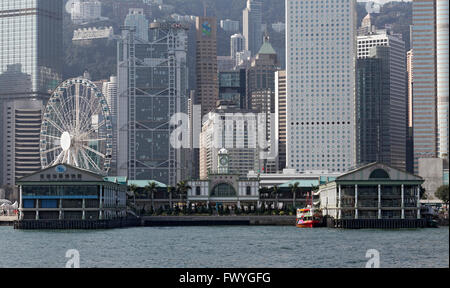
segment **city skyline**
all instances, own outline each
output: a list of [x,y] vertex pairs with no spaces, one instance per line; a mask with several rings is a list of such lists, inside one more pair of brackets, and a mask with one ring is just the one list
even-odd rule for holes
[[[155,132],[160,129],[170,138],[177,128],[168,122],[175,113],[185,113],[189,110],[188,103],[201,106],[203,116],[214,110],[221,100],[230,100],[252,113],[266,113],[266,137],[286,145],[286,151],[282,150],[281,167],[279,154],[273,162],[265,160],[255,170],[271,173],[280,172],[284,169],[295,169],[300,172],[315,170],[346,172],[349,168],[368,162],[359,159],[356,151],[362,147],[357,137],[360,127],[355,124],[356,91],[358,84],[352,80],[357,67],[355,59],[368,57],[371,48],[386,45],[391,47],[390,60],[381,66],[389,65],[391,80],[379,80],[383,87],[390,87],[391,99],[382,105],[390,107],[388,130],[391,136],[382,141],[389,152],[384,156],[377,155],[369,159],[383,159],[385,163],[401,169],[406,169],[406,163],[411,162],[407,155],[408,116],[414,114],[409,107],[413,107],[414,97],[407,98],[406,83],[400,79],[407,78],[406,56],[404,35],[393,33],[391,26],[375,27],[372,13],[365,16],[362,24],[356,22],[356,1],[329,1],[328,6],[306,16],[303,9],[314,9],[307,0],[287,2],[291,7],[286,10],[286,63],[278,63],[279,52],[272,46],[267,30],[263,31],[261,14],[264,9],[261,1],[248,0],[242,14],[242,31],[236,31],[236,21],[211,17],[179,18],[186,32],[186,40],[178,39],[176,45],[183,42],[186,61],[180,74],[173,78],[161,70],[159,83],[139,82],[153,73],[141,72],[145,67],[162,68],[156,62],[159,56],[152,54],[141,57],[125,74],[124,65],[132,56],[128,53],[139,53],[141,43],[155,43],[156,31],[149,28],[151,16],[146,8],[125,6],[129,13],[124,16],[122,35],[102,37],[123,41],[118,56],[119,63],[117,70],[110,73],[110,79],[101,80],[98,85],[107,99],[114,125],[112,165],[110,173],[135,179],[150,179],[173,184],[180,180],[192,177],[190,170],[184,165],[204,165],[194,151],[180,151],[168,144],[168,150],[155,158],[150,154],[166,140],[157,140]],[[143,111],[158,110],[168,118],[159,118],[160,124],[156,130],[144,122],[153,120],[137,120],[137,108]],[[222,29],[231,33],[229,57],[217,56],[219,36]],[[169,94],[151,97],[161,97],[158,105],[150,104],[145,98],[150,89],[162,89],[161,83],[168,83]],[[279,98],[276,75],[282,68],[286,64],[286,96],[285,100]],[[75,9],[78,16],[70,19],[75,23],[98,21],[103,15],[83,13]],[[139,154],[144,147],[138,144],[145,130],[152,132],[146,141],[152,143],[145,153]],[[172,84],[183,89],[181,98],[175,95],[173,106],[169,96]],[[190,77],[188,71],[195,73],[196,84],[179,82],[177,77]],[[275,128],[269,127],[271,113],[278,121]],[[292,28],[300,22],[293,19],[301,19],[300,33],[293,33]],[[113,83],[116,76],[118,91],[115,97],[114,84],[108,89],[108,83]],[[189,57],[193,50],[196,54],[195,65],[187,65],[193,61]],[[321,48],[323,44],[329,42],[334,46],[332,50]],[[317,29],[308,28],[307,20],[316,23]],[[279,101],[286,101],[286,111],[278,111],[283,104]],[[437,103],[445,107],[445,94]],[[414,70],[414,58],[410,62],[411,77]],[[439,120],[440,130],[446,129],[445,123]],[[199,137],[190,131],[184,131],[190,137]],[[436,111],[445,116],[445,111],[436,107]],[[170,60],[170,52],[161,56]],[[297,5],[307,5],[300,10],[296,9]],[[159,23],[172,23],[167,18]],[[316,49],[308,47],[313,42]],[[99,2],[93,2],[96,10]],[[341,37],[329,37],[343,33]],[[249,45],[253,45],[252,51],[248,51]],[[189,129],[200,129],[192,126],[192,121]],[[287,118],[280,118],[285,112]],[[329,125],[336,125],[331,131]]]
[[163,268],[147,275],[169,287],[248,287],[281,287],[280,280],[298,280],[303,268],[433,268],[449,266],[449,141],[448,48],[449,0],[385,1],[381,0],[0,0],[0,267],[24,267],[108,268]]

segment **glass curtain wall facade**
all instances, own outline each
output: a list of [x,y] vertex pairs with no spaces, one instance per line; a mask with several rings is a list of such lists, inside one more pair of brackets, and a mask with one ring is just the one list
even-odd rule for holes
[[233,102],[236,106],[242,109],[245,107],[246,91],[246,69],[241,69],[236,71],[231,71],[219,72],[219,100],[225,100]]
[[187,113],[187,88],[188,78],[186,57],[187,53],[187,27],[177,23],[167,22],[155,22],[150,25],[148,42],[144,42],[134,38],[134,33],[130,31],[124,31],[125,36],[119,41],[118,50],[118,175],[127,176],[130,180],[151,179],[170,185],[174,185],[187,176],[182,174],[188,170],[183,167],[183,149],[175,149],[170,143],[170,137],[177,125],[169,125],[171,117],[176,113]]
[[415,0],[413,3],[413,20],[412,35],[413,51],[414,55],[413,60],[413,77],[414,81],[413,88],[413,130],[414,152],[414,172],[418,173],[418,158],[435,158],[437,155],[437,115],[436,108],[437,104],[436,97],[437,92],[436,89],[436,20],[435,14],[436,8],[436,0]]
[[[19,135],[15,135],[16,128],[13,119],[18,119],[24,115],[11,108],[19,105],[14,101],[38,101],[42,107],[47,100],[51,92],[61,82],[62,60],[62,21],[63,1],[57,0],[1,0],[0,5],[0,128],[0,133],[10,137],[0,137],[0,171],[5,172],[0,175],[0,185],[14,185],[16,178],[35,171],[40,168],[39,157],[39,139],[40,125],[32,125],[26,128],[26,137],[36,139],[27,142],[26,146],[20,146]],[[20,165],[16,165],[16,150],[26,148],[26,157],[20,160],[25,162]],[[40,108],[36,109],[33,104],[33,111],[40,113]],[[6,174],[7,167],[12,171]]]
[[378,58],[357,59],[357,68],[356,77],[357,81],[356,114],[356,155],[358,164],[366,164],[374,162],[380,162],[390,165],[389,148],[389,125],[386,125],[389,118],[387,114],[389,105],[389,95],[383,94],[383,80],[386,80],[382,73],[389,69],[383,66],[382,59]]

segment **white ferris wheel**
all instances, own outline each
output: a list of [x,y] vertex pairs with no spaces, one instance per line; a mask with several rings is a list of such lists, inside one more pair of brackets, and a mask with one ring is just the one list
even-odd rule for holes
[[112,123],[107,101],[101,92],[92,82],[87,79],[81,77],[66,80],[55,89],[50,98],[45,110],[41,127],[40,144],[40,150],[41,164],[43,168],[64,163],[105,175],[110,168],[112,153]]

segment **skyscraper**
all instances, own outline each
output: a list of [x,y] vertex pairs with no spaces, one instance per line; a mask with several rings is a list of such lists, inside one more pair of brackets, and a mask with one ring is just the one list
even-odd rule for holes
[[448,159],[448,123],[449,119],[448,108],[448,2],[440,0],[414,0],[413,5],[413,24],[412,28],[413,58],[413,120],[414,154],[414,167],[416,174],[418,170],[418,158],[434,158],[439,157]]
[[148,32],[149,22],[146,17],[144,13],[144,9],[140,8],[130,8],[129,11],[128,15],[126,17],[124,22],[125,26],[134,27],[136,28],[136,31],[135,36],[143,41],[148,41]]
[[413,51],[412,49],[407,52],[407,70],[408,88],[407,86],[408,92],[408,127],[411,128],[413,127],[413,98]]
[[239,70],[219,72],[219,100],[225,100],[233,102],[237,107],[243,109],[246,105],[245,106],[246,92],[246,69],[239,69]]
[[408,114],[407,140],[406,149],[406,171],[413,174],[414,172],[414,159],[413,136],[413,51],[412,49],[407,52],[407,77],[408,101],[408,108],[407,106]]
[[220,26],[224,31],[231,32],[235,32],[239,31],[239,21],[235,21],[228,19],[224,20],[221,20],[220,22]]
[[[405,43],[402,39],[401,34],[393,34],[390,30],[384,29],[376,29],[374,25],[366,34],[360,29],[357,39],[358,47],[358,58],[363,59],[373,57],[380,59],[381,63],[379,68],[372,67],[375,73],[382,73],[381,83],[382,91],[373,90],[374,94],[381,92],[379,96],[369,94],[373,93],[365,87],[365,84],[373,85],[370,79],[363,79],[358,77],[357,85],[363,85],[362,89],[357,88],[357,99],[363,101],[374,101],[373,104],[381,104],[380,113],[385,113],[391,111],[387,114],[383,114],[379,120],[384,123],[377,127],[382,127],[380,132],[383,136],[378,138],[379,143],[379,147],[384,147],[377,150],[382,154],[377,155],[374,150],[372,156],[360,154],[357,163],[379,161],[402,170],[406,169],[407,116],[406,54],[405,47]],[[364,114],[370,111],[363,111],[371,107],[359,107],[357,103],[357,111],[363,113],[357,117],[358,121],[371,121],[372,123],[360,123],[363,130],[366,125],[375,125],[375,119],[365,118]],[[357,143],[358,150],[365,149],[365,145],[372,145],[369,140],[364,143]],[[360,72],[368,77],[374,77],[365,67]],[[370,62],[359,61],[358,64],[365,66],[378,65]],[[373,47],[388,47],[388,49],[373,49]],[[360,131],[363,135],[368,131]],[[377,100],[378,96],[382,99]]]
[[437,67],[436,65],[437,75],[437,115],[438,145],[437,150],[439,158],[443,158],[449,161],[449,81],[449,2],[445,0],[436,0],[436,59]]
[[[269,37],[266,36],[263,43],[255,57],[252,58],[250,66],[247,72],[247,85],[248,89],[247,94],[247,107],[255,112],[265,114],[266,124],[266,140],[270,140],[277,141],[278,135],[274,134],[275,131],[271,131],[271,121],[276,122],[276,120],[271,116],[275,115],[275,72],[280,69],[277,55],[269,41]],[[278,168],[276,163],[276,159],[262,159],[261,165],[265,173],[272,173],[277,172]]]
[[286,167],[286,110],[286,70],[281,70],[276,72],[275,73],[275,102],[276,126],[276,134],[278,138],[278,170],[281,171]]
[[286,0],[286,48],[287,102],[287,166],[299,171],[316,170],[344,171],[355,165],[355,125],[354,121],[356,41],[356,2],[352,0],[327,0],[323,1],[303,0]]
[[102,5],[100,1],[90,0],[77,0],[71,2],[71,18],[74,23],[79,24],[92,21],[97,20],[101,18],[101,11]]
[[[62,62],[62,21],[63,1],[55,0],[42,1],[28,0],[19,1],[5,0],[0,2],[0,117],[1,134],[6,137],[0,137],[0,184],[14,185],[15,179],[40,169],[39,141],[40,125],[35,125],[38,121],[36,117],[40,118],[40,114],[51,92],[61,82]],[[28,113],[34,114],[29,119],[25,116]],[[25,138],[29,138],[24,143]]]
[[112,148],[113,150],[111,162],[111,167],[109,171],[109,175],[117,175],[117,115],[117,77],[112,75],[108,81],[103,82],[102,88],[102,92],[105,97],[107,102],[110,109],[110,115],[112,119],[113,131],[113,135]]
[[247,4],[245,9],[243,11],[243,35],[245,39],[245,50],[250,50],[252,55],[255,55],[260,48],[262,44],[263,39],[262,22],[262,3],[258,1],[252,0],[247,0]]
[[202,109],[202,116],[215,109],[219,94],[218,83],[217,49],[217,41],[216,37],[217,31],[217,27],[216,18],[210,17],[196,17],[196,41],[197,45],[196,50],[196,79],[197,87],[195,104],[200,104]]
[[257,54],[251,59],[251,63],[247,73],[248,88],[247,95],[248,95],[247,100],[248,109],[252,109],[261,110],[251,103],[256,103],[267,102],[261,99],[253,99],[256,97],[265,97],[265,95],[270,97],[269,103],[270,101],[273,113],[274,105],[275,81],[274,79],[276,70],[279,70],[279,64],[277,54],[270,43],[268,35],[264,38],[264,43],[259,49]]
[[152,179],[172,186],[185,177],[186,167],[183,167],[184,160],[183,149],[177,149],[170,143],[170,137],[177,127],[170,124],[171,117],[176,113],[187,113],[188,84],[187,61],[187,32],[188,26],[178,23],[170,22],[154,22],[150,24],[148,42],[135,41],[133,30],[125,30],[122,38],[118,44],[118,77],[117,81],[118,89],[118,156],[117,163],[119,176],[127,176],[131,179]]
[[356,139],[356,159],[358,164],[366,164],[374,162],[380,162],[388,165],[392,165],[392,139],[398,136],[392,133],[392,126],[398,123],[393,122],[391,118],[392,114],[390,82],[391,78],[390,57],[391,48],[388,46],[375,46],[370,49],[369,57],[357,60],[356,81]]
[[235,34],[230,37],[230,44],[231,52],[230,54],[232,59],[236,62],[236,56],[238,52],[241,52],[245,50],[245,38],[241,35],[243,34]]
[[216,109],[208,114],[207,120],[203,122],[202,129],[200,136],[200,159],[199,163],[200,169],[200,179],[207,179],[209,174],[217,174],[218,153],[221,149],[226,148],[229,155],[229,173],[244,176],[251,170],[255,171],[259,171],[259,150],[257,133],[253,134],[258,128],[256,124],[256,120],[254,116],[249,110],[241,109],[230,101],[222,100]]

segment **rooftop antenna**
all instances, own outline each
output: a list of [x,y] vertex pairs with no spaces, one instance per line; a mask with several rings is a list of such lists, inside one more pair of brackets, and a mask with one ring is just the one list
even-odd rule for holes
[[206,17],[207,15],[207,5],[205,0],[203,0],[203,8],[204,12],[203,13],[204,15],[202,16]]
[[267,26],[266,26],[263,38],[263,42],[269,42],[269,36]]

